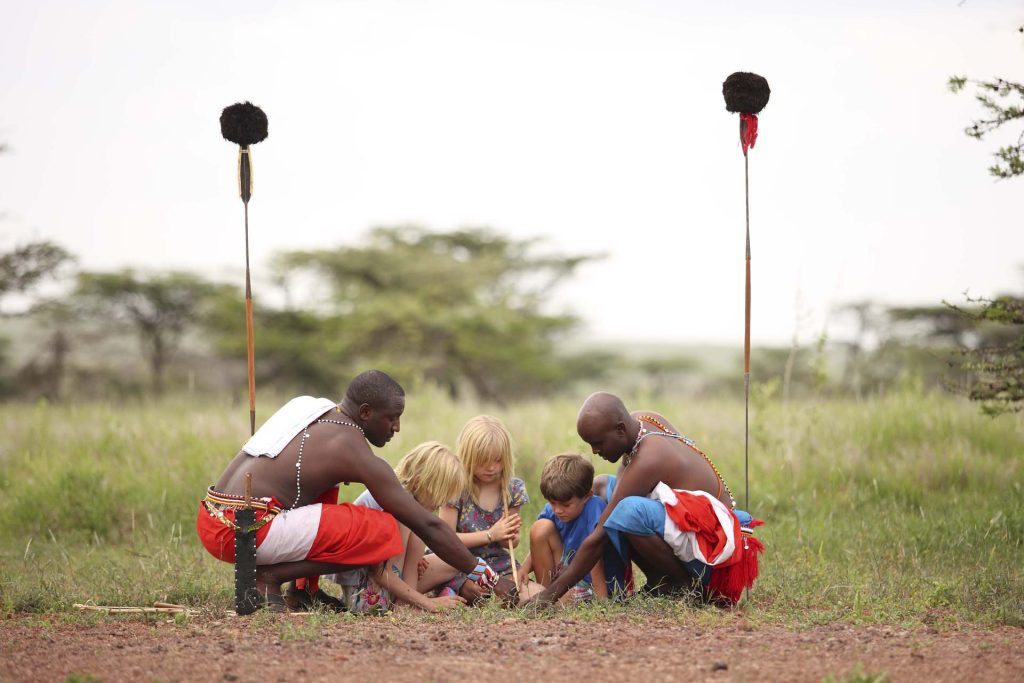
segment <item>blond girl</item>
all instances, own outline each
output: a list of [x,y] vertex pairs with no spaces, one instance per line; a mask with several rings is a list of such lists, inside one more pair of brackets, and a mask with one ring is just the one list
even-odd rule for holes
[[[454,529],[462,542],[476,555],[482,558],[501,576],[512,575],[508,545],[517,546],[520,539],[520,509],[529,499],[524,482],[514,476],[514,459],[510,434],[498,419],[483,414],[468,421],[459,435],[456,450],[467,484],[466,489],[456,501],[441,508],[440,517]],[[479,598],[479,589],[434,555],[428,557],[429,562],[419,584],[420,590],[429,590],[446,581],[439,594],[458,594],[470,599]]]
[[[357,613],[388,611],[396,600],[428,611],[435,611],[464,604],[464,600],[456,596],[427,597],[415,589],[424,552],[424,542],[399,522],[404,552],[390,559],[385,565],[346,571],[335,575],[335,580],[342,585],[348,609]],[[457,498],[464,489],[465,480],[461,463],[448,447],[436,441],[428,441],[417,446],[400,460],[395,469],[396,476],[405,489],[427,510],[434,511]],[[382,510],[368,490],[355,499],[354,504]]]

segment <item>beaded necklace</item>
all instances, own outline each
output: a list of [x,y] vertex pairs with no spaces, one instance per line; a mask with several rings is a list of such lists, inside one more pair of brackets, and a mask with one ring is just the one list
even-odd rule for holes
[[[303,431],[302,439],[300,440],[298,456],[296,464],[296,488],[297,492],[295,500],[289,509],[295,509],[300,498],[301,494],[301,467],[304,444],[309,437],[308,430],[311,425],[307,425]],[[353,427],[359,430],[365,439],[365,432],[360,426],[352,422],[327,419],[318,419],[314,423],[328,423]],[[340,405],[335,411],[341,413]]]
[[[638,451],[640,444],[646,437],[658,435],[678,439],[702,456],[712,469],[725,491],[728,495],[733,509],[736,509],[736,502],[729,487],[725,482],[719,471],[707,454],[696,445],[693,440],[681,434],[670,431],[666,426],[653,416],[641,415],[638,420],[639,428],[637,440],[630,451],[623,459],[623,467],[628,467]],[[652,424],[662,430],[658,432],[649,430],[645,427],[644,422]]]

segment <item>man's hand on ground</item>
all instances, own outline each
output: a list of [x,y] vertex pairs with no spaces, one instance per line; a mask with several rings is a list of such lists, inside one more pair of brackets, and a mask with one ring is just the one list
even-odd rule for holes
[[518,588],[512,581],[503,576],[496,585],[493,592],[503,603],[507,607],[518,605]]
[[466,579],[459,591],[459,595],[464,598],[465,602],[471,605],[475,604],[487,595],[479,585],[472,581]]
[[544,609],[549,607],[556,603],[557,599],[553,595],[549,589],[545,589],[544,591],[520,603],[520,607],[536,609]]

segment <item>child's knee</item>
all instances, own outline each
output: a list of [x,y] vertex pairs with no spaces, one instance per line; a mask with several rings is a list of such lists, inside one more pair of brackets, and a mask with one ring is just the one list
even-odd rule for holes
[[554,535],[557,536],[557,529],[552,521],[547,519],[539,519],[530,526],[529,535],[531,546],[549,539]]

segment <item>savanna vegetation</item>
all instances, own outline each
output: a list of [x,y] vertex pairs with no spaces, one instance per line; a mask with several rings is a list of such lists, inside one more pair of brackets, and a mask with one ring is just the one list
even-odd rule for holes
[[[907,389],[868,401],[837,399],[781,401],[777,388],[761,385],[753,396],[749,507],[768,523],[759,532],[767,547],[760,580],[744,609],[750,620],[791,625],[835,622],[1024,624],[1024,499],[1022,463],[1024,428],[1020,416],[984,417],[964,399]],[[194,520],[200,496],[248,434],[245,411],[226,402],[172,398],[130,403],[9,404],[0,409],[0,427],[6,436],[0,455],[0,513],[5,522],[0,538],[0,611],[68,613],[72,602],[145,605],[163,599],[214,611],[232,606],[231,567],[210,558],[195,539]],[[492,411],[506,421],[517,442],[517,473],[527,481],[532,499],[523,516],[533,519],[543,503],[537,490],[540,466],[548,455],[583,448],[573,429],[577,400],[568,397],[524,402]],[[735,399],[639,395],[630,402],[670,414],[710,453],[743,503],[743,405]],[[452,401],[443,390],[426,386],[411,392],[401,434],[381,454],[392,462],[422,439],[453,441],[464,420],[481,411],[476,402]],[[625,606],[577,608],[582,616],[636,609],[715,620],[717,611],[648,599]],[[342,487],[342,499],[355,498],[361,486]],[[599,472],[610,467],[596,458]]]
[[[1019,296],[994,301],[912,308],[856,302],[836,310],[833,320],[851,331],[837,339],[822,334],[813,345],[756,350],[753,360],[750,509],[768,522],[762,533],[768,547],[760,582],[747,603],[753,618],[785,623],[954,621],[1024,625],[1024,493],[1021,489],[1022,420],[1019,415],[1022,324]],[[204,555],[192,528],[199,497],[249,433],[242,409],[244,341],[240,287],[188,273],[74,272],[72,256],[55,245],[40,242],[0,258],[0,304],[20,296],[22,308],[5,314],[5,333],[24,351],[7,355],[1,372],[8,401],[0,406],[0,516],[0,611],[65,613],[73,602],[146,604],[162,599],[217,610],[231,605],[231,568]],[[390,370],[410,391],[403,432],[382,454],[393,462],[422,439],[453,441],[464,420],[485,411],[505,419],[518,443],[518,469],[534,498],[524,514],[532,519],[543,504],[536,487],[544,458],[583,447],[573,429],[579,400],[594,388],[614,387],[635,405],[667,413],[714,457],[742,502],[743,407],[736,351],[707,348],[698,354],[581,349],[565,343],[579,323],[570,311],[552,311],[546,304],[553,289],[593,255],[552,254],[537,242],[511,240],[481,228],[439,234],[408,226],[375,230],[358,248],[281,253],[274,261],[272,287],[256,300],[258,417],[262,420],[295,391],[338,397],[350,375],[372,365]],[[994,418],[985,416],[963,396],[980,399]],[[659,609],[687,611],[684,605],[646,601]],[[343,489],[342,499],[355,498],[359,486]],[[58,296],[38,285],[65,286]]]

